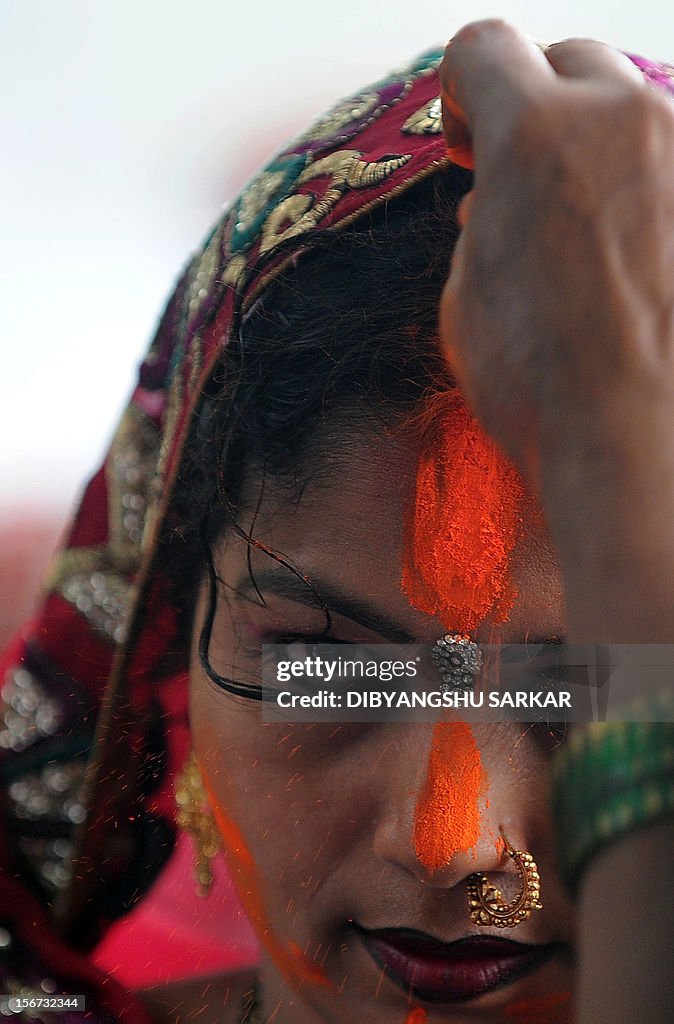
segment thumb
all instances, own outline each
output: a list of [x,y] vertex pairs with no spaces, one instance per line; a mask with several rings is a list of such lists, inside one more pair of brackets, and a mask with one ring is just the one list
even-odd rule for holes
[[511,26],[501,20],[485,20],[467,25],[459,31],[447,45],[440,69],[444,125],[450,158],[463,165],[471,156],[471,141],[479,153],[482,144],[500,131],[504,122],[520,108],[523,98],[537,95],[543,87],[555,78],[555,72],[539,48]]

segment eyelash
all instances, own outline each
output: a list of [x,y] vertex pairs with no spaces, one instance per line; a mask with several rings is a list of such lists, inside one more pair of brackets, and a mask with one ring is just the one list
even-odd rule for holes
[[[332,636],[309,634],[287,634],[263,639],[260,645],[270,644],[277,648],[282,647],[287,658],[295,660],[302,660],[308,657],[316,657],[318,653],[315,648],[320,644],[342,645],[349,646],[349,642]],[[291,651],[292,646],[300,647],[303,649]]]
[[[268,638],[267,643],[271,643],[289,648],[293,643],[303,643],[310,649],[316,644],[351,645],[351,642],[330,636],[303,634],[289,634],[282,636],[276,636],[273,640]],[[534,725],[543,735],[553,750],[565,744],[569,735],[568,723],[539,722]],[[305,652],[310,656],[315,653],[312,649]]]
[[350,645],[350,641],[343,640],[332,636],[321,634],[288,634],[268,639],[262,642],[277,645],[289,646],[293,643],[304,643],[308,645],[324,644],[341,645]]
[[[248,654],[260,653],[262,645],[267,644],[283,646],[287,649],[294,643],[301,643],[310,646],[320,643],[325,643],[337,645],[352,645],[352,641],[347,641],[324,633],[318,634],[270,634],[263,636],[258,639],[256,651],[249,649]],[[548,743],[555,741],[552,750],[564,744],[568,737],[568,723],[556,724],[541,722],[534,723],[534,727],[543,735]],[[254,688],[255,692],[251,694],[246,694],[238,690],[239,695],[251,700],[262,700],[263,687],[259,686]],[[231,685],[223,687],[233,693],[237,693],[237,689]],[[221,686],[226,682],[218,677],[217,681]],[[213,678],[211,672],[207,673]]]
[[[270,695],[273,700],[275,693],[259,684],[241,683],[233,679],[226,679],[214,671],[203,651],[200,650],[200,659],[202,667],[209,679],[226,692],[250,701],[257,702],[271,698],[264,693]],[[253,645],[243,647],[249,657],[261,657],[263,644],[272,644],[289,648],[292,643],[304,643],[308,645],[319,643],[330,643],[334,645],[350,645],[349,641],[344,640],[323,634],[288,634],[284,635],[272,634],[258,637]]]

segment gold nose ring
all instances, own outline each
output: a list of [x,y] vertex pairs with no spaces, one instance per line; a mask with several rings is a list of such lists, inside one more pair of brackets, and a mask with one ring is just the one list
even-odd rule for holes
[[540,877],[536,863],[530,853],[514,849],[500,826],[500,832],[504,841],[507,855],[513,860],[520,877],[520,887],[514,899],[508,903],[504,901],[502,891],[490,882],[484,873],[475,873],[468,878],[467,891],[470,918],[473,923],[480,926],[494,926],[498,928],[516,927],[531,916],[534,910],[542,909],[540,898]]

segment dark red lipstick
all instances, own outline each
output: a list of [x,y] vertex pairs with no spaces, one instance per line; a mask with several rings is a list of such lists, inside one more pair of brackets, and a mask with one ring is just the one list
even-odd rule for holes
[[411,929],[391,929],[369,930],[354,926],[365,947],[380,969],[403,990],[419,999],[437,1003],[466,1001],[512,982],[547,962],[554,954],[567,948],[560,942],[531,945],[491,936],[468,937],[446,944],[424,933]]

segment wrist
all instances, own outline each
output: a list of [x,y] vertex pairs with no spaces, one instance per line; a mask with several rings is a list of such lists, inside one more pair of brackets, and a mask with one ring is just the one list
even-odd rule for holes
[[565,591],[570,639],[580,642],[669,642],[674,636],[674,405],[664,408],[634,400],[596,409],[549,429],[541,444],[540,492],[553,540],[559,556]]

